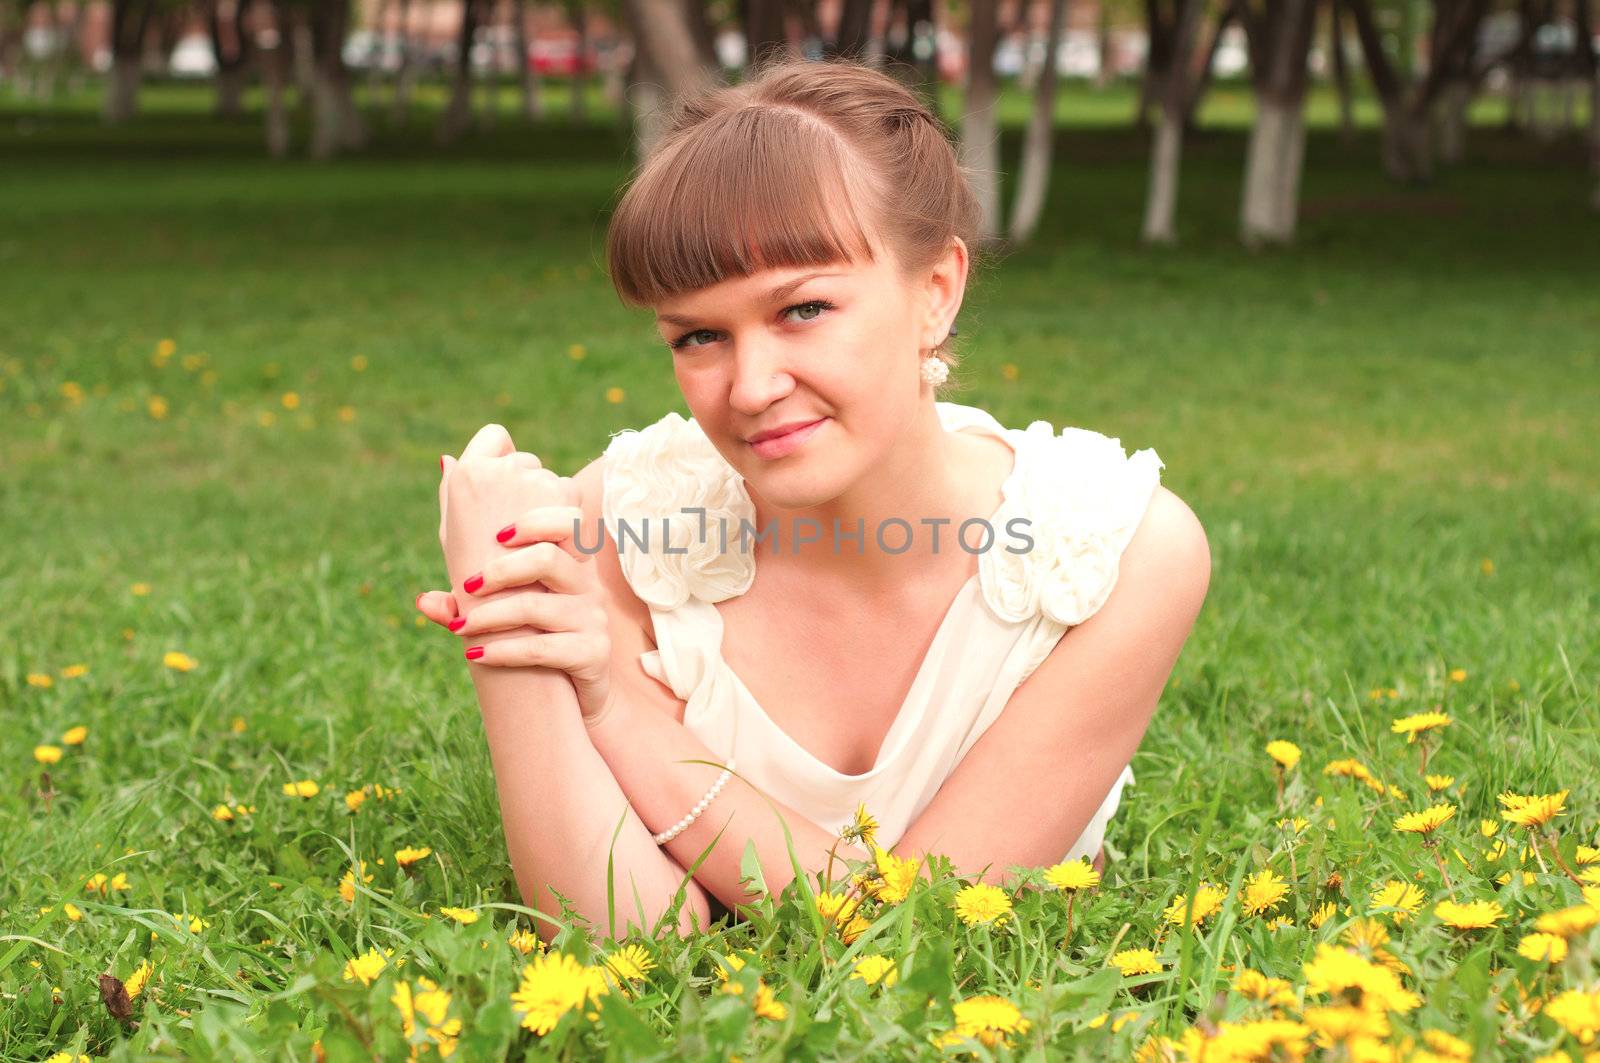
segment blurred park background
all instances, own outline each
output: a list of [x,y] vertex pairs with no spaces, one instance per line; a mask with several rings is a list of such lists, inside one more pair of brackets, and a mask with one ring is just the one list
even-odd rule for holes
[[[1594,0],[1110,0],[534,3],[0,0],[0,592],[0,701],[9,741],[0,763],[0,868],[1,990],[0,1055],[163,1050],[219,1058],[393,1045],[389,987],[353,982],[340,968],[371,945],[399,948],[456,992],[471,1058],[504,1053],[518,1032],[509,1011],[511,886],[481,727],[455,638],[421,623],[412,596],[445,582],[435,537],[438,460],[492,420],[564,474],[682,402],[648,314],[621,309],[601,267],[606,213],[671,102],[773,48],[880,61],[928,95],[979,180],[993,265],[972,277],[949,394],[1019,428],[1036,418],[1095,429],[1163,456],[1165,482],[1200,515],[1215,554],[1211,595],[1134,767],[1138,778],[1108,836],[1112,870],[1057,981],[1105,966],[1107,945],[1147,944],[1162,907],[1202,872],[1223,882],[1268,858],[1285,873],[1263,742],[1293,736],[1309,765],[1351,756],[1401,772],[1388,718],[1443,705],[1456,721],[1436,759],[1471,833],[1500,790],[1572,790],[1572,835],[1595,845],[1600,657],[1600,136]],[[700,952],[671,946],[636,1026],[561,1026],[573,1047],[657,1033],[744,1052],[796,1050],[805,1027],[739,1028],[680,988],[706,975]],[[1142,999],[1100,983],[1073,1008],[1129,1007],[1135,1025],[1062,1033],[1091,1059],[1189,1021],[1210,1005],[1209,984],[1166,973]],[[1352,809],[1341,834],[1295,865],[1297,875],[1411,873],[1428,861],[1363,834]],[[870,1006],[829,985],[833,1026],[809,1044],[849,1055],[876,1037]],[[125,978],[152,967],[134,1029],[101,999],[100,973]],[[1438,1014],[1489,1037],[1502,1017],[1446,985]],[[819,992],[802,969],[822,948],[788,923],[784,986]],[[980,977],[1021,999],[1028,976],[1003,950]],[[949,940],[964,985],[964,933],[933,921],[900,941]],[[453,932],[416,912],[472,906],[491,918]],[[1302,946],[1252,936],[1248,961],[1267,969]],[[403,845],[433,850],[421,873],[375,866]],[[1213,835],[1201,837],[1208,799],[1225,789]],[[129,889],[83,889],[95,874],[121,874]],[[1436,955],[1435,973],[1466,963],[1460,950]],[[1489,997],[1524,1007],[1503,979]]]

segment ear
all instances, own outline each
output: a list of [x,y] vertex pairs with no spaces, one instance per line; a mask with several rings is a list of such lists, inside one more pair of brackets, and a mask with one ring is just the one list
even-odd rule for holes
[[924,277],[923,287],[926,295],[924,326],[919,349],[933,348],[945,340],[955,320],[963,300],[969,268],[968,249],[960,237],[952,236],[945,252]]

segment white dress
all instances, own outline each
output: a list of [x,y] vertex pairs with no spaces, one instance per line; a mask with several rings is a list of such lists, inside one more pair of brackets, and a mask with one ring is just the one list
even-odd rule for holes
[[[869,772],[845,775],[813,756],[774,723],[721,655],[723,623],[715,604],[745,592],[754,581],[755,550],[737,547],[741,518],[755,530],[756,514],[742,479],[693,421],[673,411],[645,429],[616,432],[605,450],[603,518],[629,585],[650,610],[657,649],[641,654],[642,668],[686,703],[683,723],[720,757],[735,756],[738,773],[755,787],[833,833],[850,821],[859,802],[878,820],[878,844],[892,847],[1067,629],[1086,620],[1107,601],[1117,578],[1119,560],[1154,494],[1163,464],[1151,448],[1127,455],[1117,438],[1037,420],[1024,429],[1007,429],[981,408],[936,401],[944,429],[992,432],[1012,447],[1015,465],[1002,487],[1003,502],[992,518],[994,544],[979,555],[979,571],[957,592]],[[1133,773],[1127,766],[1065,858],[1094,857]],[[1033,546],[1025,552],[1006,522],[1027,517]],[[619,537],[619,519],[633,529]]]

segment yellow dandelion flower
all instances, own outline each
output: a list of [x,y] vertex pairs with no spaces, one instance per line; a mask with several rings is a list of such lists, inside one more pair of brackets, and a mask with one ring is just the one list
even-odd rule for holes
[[1020,368],[1014,363],[1007,362],[1001,365],[1000,370],[1002,377],[1008,381],[1015,381],[1019,379],[1020,375]]
[[70,902],[64,902],[62,906],[64,914],[72,921],[80,921],[83,917],[82,911],[74,904]]
[[283,394],[281,398],[281,402],[284,408],[292,410],[300,407],[300,396],[295,392],[291,391]]
[[1111,962],[1125,977],[1143,974],[1155,974],[1163,971],[1163,965],[1152,950],[1148,948],[1138,948],[1119,951],[1111,957]]
[[1310,824],[1309,820],[1301,816],[1297,816],[1292,818],[1283,818],[1278,821],[1277,825],[1280,829],[1293,831],[1296,834],[1302,833]]
[[519,987],[510,997],[514,1009],[520,1016],[520,1025],[540,1036],[549,1033],[567,1012],[585,1007],[589,1003],[598,1003],[598,997],[609,992],[609,985],[599,971],[581,963],[567,953],[543,953],[522,969]]
[[902,858],[874,846],[873,850],[878,882],[873,887],[873,895],[878,899],[889,904],[899,903],[905,900],[920,874],[921,862],[919,858]]
[[1392,733],[1407,735],[1408,744],[1414,741],[1418,734],[1447,726],[1453,721],[1447,714],[1436,711],[1430,711],[1393,719],[1391,727]]
[[1313,929],[1318,929],[1336,912],[1336,906],[1331,902],[1326,902],[1316,908],[1308,919],[1308,925]]
[[29,686],[40,688],[49,688],[54,686],[54,678],[50,675],[46,673],[28,673],[26,679]]
[[1566,939],[1558,935],[1544,932],[1535,932],[1523,936],[1518,945],[1518,953],[1528,959],[1555,964],[1564,960],[1568,950]]
[[61,742],[65,745],[74,746],[83,744],[87,737],[88,731],[87,726],[79,725],[68,729],[61,737]]
[[1563,790],[1552,794],[1523,796],[1507,792],[1498,795],[1498,799],[1503,806],[1502,818],[1514,824],[1530,828],[1544,825],[1554,818],[1564,813],[1564,806],[1569,790]]
[[166,418],[170,409],[169,404],[165,398],[159,395],[152,395],[147,398],[146,406],[148,414],[152,419],[160,420]]
[[1031,1025],[1030,1020],[1024,1018],[1016,1005],[1005,998],[993,995],[980,995],[958,1002],[953,1006],[955,1025],[952,1030],[938,1037],[935,1043],[941,1046],[952,1045],[969,1038],[975,1039],[986,1047],[1011,1046],[1011,1035],[1026,1033]]
[[169,359],[176,351],[177,345],[175,341],[169,338],[163,338],[158,343],[153,358],[159,362],[164,362]]
[[367,356],[360,354],[352,356],[350,364],[352,370],[358,372],[364,371],[368,368],[369,362]]
[[1600,923],[1600,909],[1590,904],[1582,904],[1543,914],[1535,922],[1536,930],[1568,939],[1576,935],[1585,933]]
[[356,894],[355,885],[356,876],[360,874],[362,883],[371,882],[374,876],[365,872],[365,861],[360,861],[355,869],[346,870],[339,887],[339,892],[342,899],[347,903],[353,903]]
[[[1202,883],[1196,890],[1192,912],[1189,917],[1194,925],[1198,925],[1211,915],[1219,911],[1227,895],[1226,890],[1208,883]],[[1186,895],[1178,895],[1163,911],[1164,920],[1176,926],[1183,926],[1189,909],[1189,902]]]
[[480,917],[480,913],[474,910],[455,907],[440,907],[439,912],[463,925],[467,925],[477,922]]
[[344,801],[349,811],[354,812],[358,811],[361,805],[367,798],[367,793],[366,789],[348,791],[344,796]]
[[348,960],[343,969],[343,977],[345,981],[359,981],[365,986],[370,986],[387,964],[386,957],[375,948],[369,948],[366,953]]
[[354,407],[349,405],[341,405],[337,410],[337,416],[339,421],[343,423],[352,423],[356,418],[356,411]]
[[777,1000],[771,987],[764,982],[758,982],[753,1008],[756,1016],[775,1021],[781,1021],[787,1018],[788,1012],[787,1005]]
[[276,422],[276,416],[274,412],[269,410],[265,410],[257,412],[257,422],[260,427],[272,427]]
[[1579,844],[1575,850],[1574,863],[1581,867],[1591,864],[1600,863],[1600,848]]
[[844,840],[857,840],[870,848],[875,846],[876,831],[880,825],[868,811],[864,803],[859,803],[851,823],[841,832]]
[[244,717],[240,716],[236,716],[232,721],[230,725],[231,732],[235,734],[242,734],[247,730],[248,724]]
[[131,999],[137,998],[144,990],[153,971],[153,965],[146,959],[139,964],[124,982],[124,986],[128,996]]
[[578,343],[572,343],[568,349],[568,357],[575,361],[582,360],[586,355],[586,348],[584,344]]
[[135,582],[129,585],[129,593],[135,596],[148,596],[152,591],[151,585],[145,582]]
[[1396,819],[1393,826],[1396,831],[1428,835],[1453,817],[1457,810],[1453,804],[1441,803],[1423,810],[1407,813]]
[[1481,900],[1462,903],[1446,900],[1438,903],[1434,910],[1435,914],[1441,921],[1454,928],[1461,929],[1480,929],[1495,925],[1505,914],[1498,902]]
[[1387,929],[1382,922],[1373,918],[1363,917],[1354,920],[1344,929],[1340,936],[1341,941],[1352,947],[1373,950],[1380,948],[1391,939]]
[[608,387],[605,393],[606,402],[613,404],[619,404],[625,400],[626,394],[623,388],[616,386]]
[[1047,883],[1056,890],[1073,891],[1095,887],[1101,882],[1101,876],[1087,859],[1081,858],[1054,865],[1045,870],[1044,877]]
[[1319,943],[1313,959],[1303,965],[1307,994],[1319,996],[1324,995],[1371,1010],[1389,1010],[1407,1012],[1421,1005],[1421,998],[1403,987],[1395,971],[1364,958],[1354,951],[1326,943]]
[[535,932],[524,929],[514,929],[508,939],[508,943],[521,954],[526,955],[531,952],[543,949],[543,941]]
[[1268,742],[1265,749],[1270,758],[1286,770],[1291,770],[1298,764],[1302,755],[1300,748],[1291,742],[1284,740],[1276,740]]
[[1450,680],[1454,682],[1463,682],[1467,677],[1467,670],[1460,668],[1450,670],[1449,675]]
[[1225,1021],[1218,1023],[1214,1034],[1203,1042],[1202,1054],[1205,1060],[1248,1060],[1303,1059],[1311,1049],[1312,1027],[1301,1022],[1285,1019],[1270,1018],[1238,1022]]
[[1297,1002],[1291,983],[1284,979],[1271,977],[1250,968],[1244,968],[1239,971],[1233,984],[1236,991],[1246,998],[1270,1003],[1275,1006],[1292,1006]]
[[1454,776],[1448,775],[1438,775],[1430,774],[1425,776],[1425,782],[1430,791],[1435,792],[1443,791],[1453,784],[1455,780]]
[[213,809],[211,813],[213,819],[224,822],[232,821],[235,817],[233,810],[226,804],[218,804]]
[[1419,910],[1425,898],[1421,888],[1412,883],[1395,880],[1373,885],[1371,903],[1374,909],[1392,909],[1391,918],[1398,924],[1403,923]]
[[1260,915],[1276,907],[1288,893],[1288,886],[1284,879],[1268,867],[1248,877],[1241,893],[1240,904],[1249,915]]
[[61,746],[42,744],[34,747],[33,756],[38,763],[50,765],[58,763],[62,759],[63,751]]
[[320,785],[313,780],[307,779],[282,784],[282,793],[286,796],[299,797],[305,799],[313,798],[320,793]]
[[170,651],[164,654],[163,661],[164,666],[170,669],[185,672],[189,671],[197,667],[198,662],[187,654],[180,651]]
[[397,851],[395,855],[396,863],[403,868],[407,868],[428,857],[432,852],[431,847],[422,847],[418,848],[406,847]]
[[1584,1045],[1592,1045],[1600,1035],[1600,989],[1591,992],[1569,989],[1557,995],[1543,1008],[1543,1012]]
[[604,961],[604,966],[620,979],[631,981],[643,981],[649,972],[657,965],[649,952],[639,944],[629,944],[609,954]]
[[888,988],[896,983],[898,975],[897,964],[891,957],[874,954],[860,957],[855,963],[850,978],[860,980],[869,985],[881,984]]
[[959,918],[970,927],[981,923],[999,925],[1004,923],[1012,910],[1011,896],[1004,890],[989,883],[979,883],[960,890],[954,898],[954,908]]

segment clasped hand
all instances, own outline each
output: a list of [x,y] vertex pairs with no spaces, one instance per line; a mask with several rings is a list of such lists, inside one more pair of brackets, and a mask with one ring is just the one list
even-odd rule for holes
[[466,640],[466,659],[486,667],[548,667],[565,672],[572,682],[584,720],[592,725],[607,711],[611,694],[608,614],[592,556],[577,549],[574,537],[582,517],[581,492],[573,480],[546,469],[536,455],[517,451],[506,428],[492,423],[481,428],[457,459],[445,455],[441,462],[439,539],[452,589],[424,591],[416,600],[422,614]]

